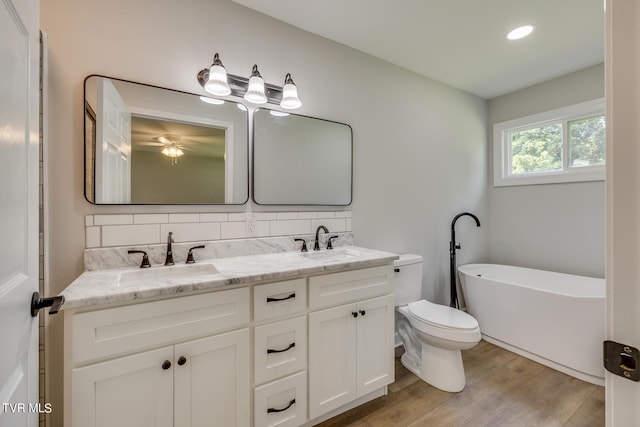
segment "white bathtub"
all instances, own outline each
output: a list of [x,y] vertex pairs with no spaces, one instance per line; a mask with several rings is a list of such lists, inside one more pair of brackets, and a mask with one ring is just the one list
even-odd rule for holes
[[487,264],[469,264],[457,267],[468,312],[477,319],[484,339],[499,346],[590,383],[604,385],[604,370],[602,360],[602,345],[605,334],[605,280],[503,265]]

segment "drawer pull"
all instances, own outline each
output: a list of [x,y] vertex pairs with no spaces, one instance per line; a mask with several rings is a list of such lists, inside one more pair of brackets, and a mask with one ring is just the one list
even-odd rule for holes
[[169,360],[165,360],[161,366],[163,370],[167,370],[170,369],[171,365],[171,362]]
[[295,347],[295,342],[293,342],[287,347],[283,349],[279,350],[271,349],[267,349],[267,354],[276,353],[280,353],[285,352]]
[[295,404],[295,399],[292,399],[286,407],[281,409],[269,408],[267,409],[267,413],[276,413],[285,411]]
[[267,303],[271,302],[284,301],[286,300],[295,298],[296,294],[294,293],[296,292],[292,293],[288,296],[287,297],[279,298],[268,297],[266,300]]
[[183,366],[186,362],[187,361],[185,357],[184,356],[180,356],[177,363],[179,364],[177,365]]

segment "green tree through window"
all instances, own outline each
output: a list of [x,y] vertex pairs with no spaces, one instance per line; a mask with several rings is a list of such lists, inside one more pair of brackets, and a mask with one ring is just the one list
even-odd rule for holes
[[562,170],[562,123],[552,124],[524,130],[510,132],[511,148],[511,173],[518,174]]

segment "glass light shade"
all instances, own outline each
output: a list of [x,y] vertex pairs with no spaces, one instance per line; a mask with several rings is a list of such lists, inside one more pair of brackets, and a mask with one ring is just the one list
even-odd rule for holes
[[168,146],[170,147],[166,147],[160,152],[166,156],[173,158],[182,156],[184,153],[179,147],[175,146]]
[[227,75],[226,69],[220,65],[212,65],[209,71],[209,78],[204,87],[205,90],[210,93],[217,96],[226,96],[230,94],[231,90],[228,84]]
[[263,104],[267,102],[267,98],[265,93],[264,80],[259,76],[251,76],[249,80],[248,87],[246,94],[244,95],[244,99],[252,103],[257,104]]
[[282,101],[281,100],[280,106],[285,109],[295,109],[299,108],[302,104],[298,96],[297,87],[292,83],[288,83],[284,85]]

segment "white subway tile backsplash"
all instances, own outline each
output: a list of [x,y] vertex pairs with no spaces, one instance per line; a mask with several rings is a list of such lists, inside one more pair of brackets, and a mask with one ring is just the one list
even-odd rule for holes
[[351,218],[352,216],[352,215],[351,211],[339,211],[335,212],[335,217],[338,218]]
[[232,222],[245,221],[247,217],[247,213],[243,212],[239,213],[229,213],[228,216],[228,221]]
[[330,218],[334,218],[336,217],[336,213],[332,211],[324,211],[322,212],[318,212],[318,218],[321,219]]
[[134,214],[134,224],[160,224],[169,222],[169,218],[168,214]]
[[85,237],[86,243],[85,241],[86,248],[97,248],[101,246],[101,227],[93,226],[86,227]]
[[94,215],[94,225],[122,225],[133,224],[133,214],[119,214],[117,215]]
[[149,224],[147,225],[114,225],[102,226],[101,241],[103,247],[136,245],[143,244],[153,244],[161,242],[160,228],[160,224]]
[[247,226],[245,221],[240,222],[231,222],[221,223],[221,239],[239,239],[248,237]]
[[277,215],[277,220],[291,220],[298,219],[298,213],[296,212],[278,212]]
[[270,226],[270,232],[271,236],[292,235],[303,234],[307,234],[312,232],[311,225],[311,220],[278,220],[276,221],[271,221]]
[[321,224],[328,228],[329,232],[341,232],[346,231],[346,220],[343,218],[327,218],[325,219],[318,219],[312,221],[312,229],[315,231]]
[[314,219],[318,218],[318,213],[316,212],[298,212],[298,219]]
[[216,222],[208,223],[203,223],[197,222],[195,223],[186,223],[164,224],[159,225],[161,226],[160,232],[163,240],[165,242],[169,232],[173,232],[173,237],[175,242],[190,242],[214,240],[220,240],[220,223]]
[[172,223],[195,223],[200,221],[200,214],[196,213],[192,213],[194,214],[169,214],[169,222]]
[[[283,212],[186,213],[114,214],[85,215],[85,248],[95,248],[121,246],[129,246],[165,243],[168,232],[172,230],[175,242],[189,242],[210,241],[223,239],[227,240],[307,234],[313,234],[319,225],[324,225],[332,232],[351,231],[352,220],[350,211],[287,211]],[[247,226],[247,215],[252,215],[256,227],[250,232]]]
[[200,222],[221,222],[228,221],[228,214],[226,213],[200,213]]
[[263,221],[276,220],[277,218],[277,213],[273,212],[254,212],[254,216],[257,221]]

